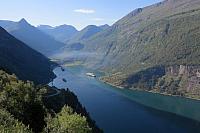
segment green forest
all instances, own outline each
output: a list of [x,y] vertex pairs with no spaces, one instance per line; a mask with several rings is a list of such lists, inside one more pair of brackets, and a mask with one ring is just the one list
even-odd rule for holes
[[[77,133],[75,132],[83,133],[98,132],[102,131],[96,127],[94,123],[89,117],[89,116],[85,110],[79,102],[74,94],[68,90],[66,91],[62,90],[56,99],[60,97],[62,100],[63,96],[68,98],[68,104],[66,101],[62,101],[60,105],[56,104],[55,108],[51,108],[51,105],[55,104],[54,97],[48,96],[55,91],[54,88],[47,86],[36,86],[31,82],[18,80],[14,74],[11,75],[1,70],[0,73],[0,128],[0,132],[11,133],[21,132],[26,133],[30,133],[34,132],[39,133],[39,132],[46,133],[57,133],[55,132],[64,133]],[[73,108],[75,105],[77,108]]]

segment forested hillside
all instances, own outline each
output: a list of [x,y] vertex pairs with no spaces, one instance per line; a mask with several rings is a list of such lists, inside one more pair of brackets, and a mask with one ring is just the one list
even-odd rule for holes
[[[58,94],[55,98],[51,95],[55,93],[55,88],[47,86],[35,86],[32,82],[26,81],[19,81],[15,75],[10,75],[0,69],[0,105],[1,103],[0,110],[0,132],[5,132],[14,133],[18,132],[29,133],[36,132],[34,133],[44,132],[48,133],[69,132],[76,132],[85,133],[96,132],[94,133],[102,132],[95,124],[91,119],[89,115],[79,102],[77,98],[73,93],[68,90],[67,91],[63,90]],[[57,98],[57,100],[52,100]],[[58,98],[60,100],[58,103]]]
[[96,51],[96,55],[99,58],[91,57],[88,58],[88,64],[93,61],[98,66],[105,69],[113,70],[116,72],[122,71],[127,74],[132,73],[136,71],[153,66],[162,64],[166,65],[175,64],[193,64],[198,63],[199,59],[199,29],[199,19],[200,11],[199,9],[200,1],[196,0],[168,0],[148,7],[137,9],[126,16],[113,25],[111,28],[104,31],[92,37],[88,40],[84,42],[86,51]]

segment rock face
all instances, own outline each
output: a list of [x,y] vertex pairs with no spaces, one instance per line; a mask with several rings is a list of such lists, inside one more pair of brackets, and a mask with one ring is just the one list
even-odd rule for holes
[[192,93],[196,92],[197,89],[200,90],[200,67],[199,65],[195,66],[181,65],[179,66],[175,66],[167,67],[166,70],[166,75],[171,76],[175,76],[184,77],[186,78],[186,82],[185,87],[187,92],[194,92]]
[[198,77],[200,77],[200,66],[198,65],[193,66],[195,65],[174,65],[176,66],[171,66],[166,68],[166,74],[169,75],[173,76],[184,75],[189,77],[193,76]]
[[156,92],[161,93],[173,95],[177,95],[200,99],[200,65],[175,65],[171,66],[159,66],[146,69],[138,72],[128,77],[129,78],[123,78],[127,76],[120,77],[121,73],[117,75],[115,74],[108,77],[103,77],[102,80],[106,82],[110,83],[116,86],[127,88],[137,89]]

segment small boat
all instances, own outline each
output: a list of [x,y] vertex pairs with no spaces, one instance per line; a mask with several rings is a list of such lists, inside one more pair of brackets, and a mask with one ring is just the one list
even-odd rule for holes
[[64,77],[63,80],[62,78],[63,82],[67,82],[67,81]]
[[93,73],[86,73],[86,75],[91,77],[95,77],[97,76]]

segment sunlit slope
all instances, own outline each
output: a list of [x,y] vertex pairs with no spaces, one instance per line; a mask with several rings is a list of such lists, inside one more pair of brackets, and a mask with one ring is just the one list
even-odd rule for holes
[[106,70],[110,70],[116,72],[121,71],[124,73],[129,74],[142,69],[154,66],[158,64],[166,65],[177,64],[194,64],[199,63],[200,55],[199,48],[200,39],[199,41],[200,13],[200,0],[167,0],[165,1],[148,7],[137,9],[127,15],[116,23],[110,28],[99,33],[94,36],[83,42],[85,46],[84,50],[94,52],[95,50],[95,55],[91,57],[88,57],[86,62],[89,66],[95,64],[95,66]]

